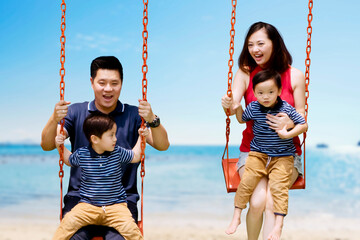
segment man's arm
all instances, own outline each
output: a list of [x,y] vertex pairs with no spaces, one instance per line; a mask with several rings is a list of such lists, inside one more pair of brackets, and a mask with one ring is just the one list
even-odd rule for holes
[[[163,151],[167,150],[170,144],[169,142],[167,133],[165,129],[161,123],[159,126],[154,128],[149,128],[151,129],[150,133],[146,136],[146,141],[153,147],[158,150]],[[152,111],[151,106],[147,101],[139,100],[139,115],[144,118],[144,120],[148,122],[151,122],[155,119],[155,115]]]
[[[41,135],[41,146],[44,151],[50,151],[54,149],[55,149],[56,145],[55,144],[55,137],[57,136],[58,130],[58,122],[66,116],[68,110],[68,106],[70,103],[63,100],[56,103],[53,114],[51,116],[44,128]],[[67,135],[66,130],[65,133]]]

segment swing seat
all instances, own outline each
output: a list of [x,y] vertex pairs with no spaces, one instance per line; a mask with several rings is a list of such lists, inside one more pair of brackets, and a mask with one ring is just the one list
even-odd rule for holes
[[[237,165],[238,159],[239,158],[230,158],[232,159],[223,158],[222,160],[222,164],[224,175],[225,182],[227,191],[228,193],[232,192],[236,192],[238,186],[240,182],[240,177],[238,173],[236,163]],[[295,182],[290,189],[305,189],[305,180],[303,176],[299,176]]]

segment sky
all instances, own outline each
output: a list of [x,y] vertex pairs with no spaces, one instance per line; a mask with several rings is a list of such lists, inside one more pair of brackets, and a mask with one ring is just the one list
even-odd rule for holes
[[[171,144],[210,145],[225,145],[225,115],[221,106],[221,97],[226,93],[229,52],[231,5],[231,0],[149,0],[148,15],[148,88],[147,99],[167,130]],[[0,77],[0,105],[1,109],[0,126],[0,142],[39,143],[42,129],[48,120],[59,97],[60,41],[61,1],[35,0],[0,1]],[[308,130],[307,144],[313,145],[325,143],[331,146],[346,145],[356,145],[360,140],[359,110],[360,90],[359,74],[355,71],[360,64],[359,30],[360,20],[359,14],[360,2],[356,0],[339,1],[331,0],[316,0],[313,6],[311,66],[310,71]],[[77,0],[67,1],[66,16],[66,52],[65,99],[73,103],[93,100],[93,92],[90,85],[89,66],[94,58],[104,55],[113,55],[119,58],[124,68],[124,80],[120,100],[125,103],[136,105],[141,97],[142,65],[142,30],[143,2],[132,0],[114,1]],[[253,22],[262,21],[271,23],[280,31],[293,58],[293,66],[305,72],[308,1],[268,0],[238,1],[236,16],[234,60],[239,56],[247,29]],[[239,145],[244,126],[237,123],[233,116],[231,126],[230,145]]]

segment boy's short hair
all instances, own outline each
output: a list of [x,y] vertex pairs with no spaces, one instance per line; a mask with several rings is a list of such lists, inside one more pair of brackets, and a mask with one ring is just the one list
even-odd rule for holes
[[94,135],[100,138],[102,137],[103,133],[113,128],[114,124],[116,124],[114,119],[110,116],[102,113],[100,112],[94,112],[87,116],[83,124],[83,131],[88,141],[91,143],[91,136]]
[[90,74],[93,79],[95,79],[97,72],[100,69],[116,70],[118,71],[120,76],[121,82],[123,82],[123,68],[120,62],[117,57],[111,56],[102,56],[95,58],[92,62],[90,68]]
[[255,90],[256,85],[262,82],[264,82],[270,79],[273,79],[279,90],[282,86],[281,80],[281,76],[278,72],[270,70],[263,70],[259,72],[253,77],[252,83],[253,81],[253,90]]

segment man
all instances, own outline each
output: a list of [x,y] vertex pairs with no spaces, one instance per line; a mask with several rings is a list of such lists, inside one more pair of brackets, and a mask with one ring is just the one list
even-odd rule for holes
[[[128,149],[132,149],[136,143],[138,136],[138,129],[141,123],[140,115],[147,122],[150,127],[150,133],[146,138],[147,143],[156,149],[162,151],[168,149],[169,143],[166,130],[160,123],[160,119],[152,111],[151,105],[145,101],[139,100],[139,107],[121,103],[118,99],[121,91],[123,80],[123,72],[122,65],[116,57],[110,56],[95,58],[91,64],[91,86],[94,92],[95,98],[92,102],[76,103],[69,106],[70,102],[64,101],[59,101],[55,106],[54,111],[47,123],[42,132],[41,145],[44,151],[49,151],[55,149],[55,138],[60,129],[58,122],[65,117],[64,133],[66,137],[70,137],[71,147],[72,152],[89,144],[83,132],[83,123],[86,117],[92,112],[100,111],[100,112],[111,115],[115,120],[117,127],[117,144]],[[139,164],[129,164],[124,168],[123,183],[127,196],[128,207],[137,222],[138,211],[136,203],[139,199],[139,195],[137,189],[137,169]],[[81,170],[72,166],[71,171],[68,192],[64,198],[64,204],[63,215],[69,211],[77,204],[80,199],[79,191]],[[95,234],[104,236],[105,239],[124,240],[124,238],[114,229],[101,226],[88,226],[79,230],[71,239],[91,239]]]

